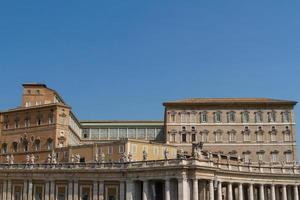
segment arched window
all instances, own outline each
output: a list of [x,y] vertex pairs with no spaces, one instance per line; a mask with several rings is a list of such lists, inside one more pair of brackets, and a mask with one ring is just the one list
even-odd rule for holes
[[222,132],[220,129],[214,132],[215,134],[215,142],[222,142]]
[[281,113],[282,117],[282,122],[285,123],[289,123],[290,121],[290,112],[289,111],[285,111]]
[[8,153],[7,143],[3,143],[2,146],[2,153],[4,154]]
[[247,111],[245,111],[241,113],[242,115],[241,114],[242,117],[242,121],[241,119],[242,123],[249,123],[249,112]]
[[208,121],[207,113],[208,112],[204,111],[200,113],[200,123],[207,123]]
[[12,148],[13,152],[17,152],[18,150],[18,143],[17,142],[13,142],[12,144]]
[[276,122],[276,112],[274,111],[270,111],[272,112],[268,112],[268,121],[269,123],[273,123]]
[[263,112],[261,111],[257,111],[259,112],[255,112],[255,123],[262,123],[263,121]]
[[40,139],[35,139],[34,141],[34,145],[35,151],[40,151]]
[[203,130],[205,131],[201,131],[200,134],[201,142],[208,142],[208,135],[209,131],[207,130]]
[[23,148],[24,152],[28,152],[29,150],[28,145],[28,141],[24,141],[23,144]]
[[52,138],[48,138],[47,141],[47,150],[52,150],[53,148],[53,139]]
[[217,123],[221,123],[222,121],[222,116],[220,115],[222,115],[221,111],[218,111],[214,113],[214,122]]
[[51,110],[48,117],[48,122],[49,124],[53,124],[54,122],[54,113],[53,112],[55,111]]
[[231,111],[227,113],[227,122],[230,123],[234,123],[235,121],[235,112],[233,111]]
[[233,130],[228,131],[228,134],[229,142],[235,142],[236,140],[236,131],[232,129]]

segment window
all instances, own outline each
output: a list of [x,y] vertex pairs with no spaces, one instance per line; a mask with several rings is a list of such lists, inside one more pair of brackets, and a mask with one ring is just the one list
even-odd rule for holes
[[189,113],[183,112],[180,114],[181,118],[181,122],[184,123],[188,123],[189,119],[188,120],[189,116],[188,114]]
[[119,145],[119,153],[124,153],[124,145]]
[[228,123],[232,123],[235,122],[235,112],[233,111],[231,111],[227,113],[227,121]]
[[53,146],[53,141],[50,137],[47,141],[47,150],[52,150]]
[[113,146],[109,146],[108,149],[108,154],[111,155],[113,154]]
[[2,145],[2,153],[4,154],[8,153],[8,150],[7,145],[8,144],[4,143]]
[[205,111],[204,111],[200,113],[200,123],[207,123],[208,122],[207,118],[208,120],[207,116],[207,112]]
[[246,163],[250,163],[250,152],[245,152],[244,155],[244,162]]
[[[119,131],[119,136],[120,140],[122,138],[127,138],[127,129],[125,128],[120,128]],[[149,129],[148,132],[149,134]]]
[[176,136],[174,132],[172,135],[171,133],[171,142],[176,142]]
[[214,119],[215,123],[221,123],[222,120],[221,115],[222,113],[219,111],[218,111],[214,113]]
[[93,128],[91,129],[90,130],[90,139],[99,139],[99,129]]
[[182,141],[181,139],[182,142],[187,142],[186,133],[182,133],[181,137]]
[[40,140],[35,140],[34,147],[35,147],[35,151],[40,151]]
[[263,122],[263,113],[260,111],[256,112],[255,113],[255,121],[256,123],[260,123]]
[[17,152],[18,147],[18,143],[17,142],[13,142],[12,145],[13,149],[12,147],[13,152]]
[[82,129],[82,136],[84,139],[88,139],[90,134],[90,129]]
[[201,142],[208,142],[208,131],[206,130],[202,131],[204,132],[200,132],[201,138]]
[[246,126],[243,132],[242,132],[244,135],[244,142],[250,142],[251,140],[250,131],[248,127]]
[[271,162],[275,163],[278,162],[278,152],[274,151],[275,152],[271,152]]
[[221,130],[217,130],[216,132],[215,130],[215,142],[222,142],[222,131]]
[[54,116],[53,111],[49,114],[48,118],[48,122],[49,124],[53,124],[54,122]]
[[194,132],[192,135],[192,142],[195,142],[196,140],[196,134]]
[[176,123],[176,113],[175,112],[171,112],[170,115],[170,122],[174,123],[175,121]]
[[289,123],[290,121],[290,112],[288,111],[284,111],[286,112],[282,112],[282,122],[285,123]]
[[134,128],[129,128],[128,131],[128,138],[133,139],[137,138],[136,137],[136,129]]
[[276,122],[276,112],[274,111],[270,111],[272,112],[268,112],[268,121],[269,123],[273,123]]
[[249,112],[248,111],[244,111],[243,113],[242,111],[242,123],[249,123]]
[[30,107],[31,105],[31,101],[30,103],[29,101],[25,103],[25,107]]
[[18,116],[15,120],[15,128],[19,128],[19,119]]
[[23,148],[24,152],[28,152],[28,142],[24,142],[23,145],[24,150]]
[[26,117],[24,121],[24,125],[25,127],[29,127],[30,126],[30,122],[29,117]]
[[293,161],[292,156],[292,152],[290,151],[286,152],[285,151],[285,156],[286,162],[292,162]]
[[235,142],[236,140],[236,131],[234,130],[232,130],[228,132],[229,140],[229,142]]
[[257,157],[259,162],[263,162],[264,158],[264,151],[260,151],[258,152],[257,153]]
[[291,132],[288,126],[286,126],[284,131],[281,133],[283,133],[284,141],[287,142],[291,141]]
[[272,128],[270,132],[269,131],[270,135],[270,138],[271,142],[275,142],[277,139],[276,140],[277,131],[275,127],[276,126],[272,126]]
[[263,132],[259,131],[257,133],[257,142],[263,142]]
[[144,128],[138,128],[137,131],[137,139],[145,139],[146,137],[146,129]]

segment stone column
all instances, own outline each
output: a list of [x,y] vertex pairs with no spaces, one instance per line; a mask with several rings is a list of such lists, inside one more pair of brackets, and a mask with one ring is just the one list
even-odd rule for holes
[[[99,197],[98,200],[104,200],[104,181],[100,181],[98,186],[99,188],[99,195],[98,193]],[[123,199],[125,197],[124,192],[124,181],[123,183]],[[122,191],[121,190],[122,188],[120,187],[120,196],[121,194]],[[121,198],[122,200],[122,195]]]
[[73,190],[73,200],[78,200],[79,199],[78,186],[78,181],[76,180],[74,181]]
[[68,200],[73,200],[73,181],[71,181],[73,180],[69,181],[68,186]]
[[181,178],[179,179],[178,180],[178,200],[187,200],[189,199],[187,193],[188,195],[188,183],[186,178]]
[[[24,180],[23,189],[23,196],[22,200],[27,200],[28,190],[27,192],[28,187],[27,189],[28,185],[27,180]],[[49,199],[44,199],[47,200]]]
[[214,180],[210,180],[209,183],[209,198],[210,200],[214,200]]
[[3,180],[3,186],[2,190],[3,188],[2,193],[3,193],[2,196],[2,200],[6,200],[7,190],[7,180]]
[[287,200],[287,196],[286,185],[282,185],[282,200]]
[[292,200],[292,188],[291,187],[287,187],[287,198],[288,200]]
[[279,187],[277,186],[275,186],[275,190],[276,200],[280,200],[280,194]]
[[199,197],[198,190],[198,179],[193,179],[193,200],[198,200],[198,195]]
[[[50,192],[49,188],[50,184],[49,186],[49,181],[46,181],[45,186],[45,200],[49,200],[49,190]],[[71,198],[70,200],[72,200]]]
[[299,200],[298,190],[298,186],[296,185],[294,185],[294,200]]
[[29,180],[28,183],[28,200],[32,200],[33,194],[33,185],[32,180]]
[[54,197],[55,191],[55,181],[54,180],[50,180],[50,200],[55,200],[55,195]]
[[238,198],[239,200],[243,200],[244,199],[243,196],[244,198],[243,194],[244,196],[243,189],[243,184],[241,183],[239,183],[238,188]]
[[95,181],[93,183],[93,200],[98,200],[98,183],[99,182]]
[[276,200],[275,187],[275,186],[273,183],[271,186],[271,200]]
[[126,183],[126,200],[134,200],[134,182],[130,180],[127,180]]
[[9,179],[8,178],[7,187],[7,200],[11,200],[12,196],[12,192],[11,188],[12,188],[11,180]]
[[[120,200],[125,200],[125,182],[124,181],[120,181]],[[103,198],[101,199],[103,200]]]
[[265,199],[264,192],[264,185],[262,184],[260,184],[260,193],[259,191],[260,200],[264,200]]
[[218,193],[217,200],[222,200],[222,183],[220,180],[218,183]]
[[[142,200],[146,200],[150,199],[149,196],[149,187],[148,180],[144,180],[143,183]],[[167,187],[167,183],[165,183],[165,189]]]
[[229,182],[227,186],[228,190],[228,200],[233,200],[233,194],[232,187],[232,183]]
[[171,180],[167,179],[165,181],[165,200],[171,200],[170,197],[170,181]]
[[249,185],[249,200],[254,200],[254,194],[253,185],[251,182]]

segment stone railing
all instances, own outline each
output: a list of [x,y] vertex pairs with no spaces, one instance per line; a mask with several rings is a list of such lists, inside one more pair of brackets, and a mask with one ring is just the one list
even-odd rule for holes
[[259,173],[280,174],[300,174],[300,167],[297,163],[286,165],[265,165],[253,164],[237,163],[233,164],[224,162],[217,162],[212,160],[204,159],[171,159],[169,160],[157,160],[141,161],[121,163],[120,162],[90,163],[68,163],[46,164],[0,164],[0,170],[10,170],[19,169],[29,170],[60,169],[66,170],[71,169],[87,169],[85,170],[94,169],[112,170],[115,169],[132,169],[147,168],[166,167],[170,167],[174,166],[179,167],[209,167],[213,169],[218,170],[237,172]]

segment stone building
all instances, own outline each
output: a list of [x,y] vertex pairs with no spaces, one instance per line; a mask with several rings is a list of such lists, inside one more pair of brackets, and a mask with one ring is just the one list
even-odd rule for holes
[[49,88],[44,84],[24,84],[22,103],[20,107],[0,112],[0,200],[224,200],[299,200],[300,170],[296,157],[296,151],[294,107],[297,102],[269,99],[190,99],[164,103],[165,108],[164,121],[79,121],[70,108],[57,92]]

